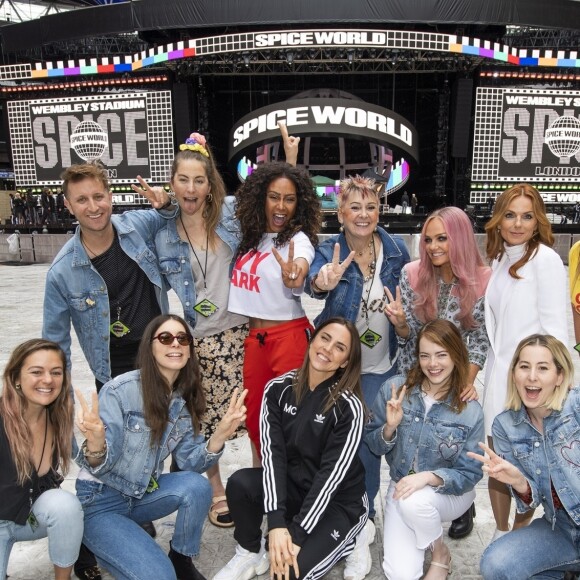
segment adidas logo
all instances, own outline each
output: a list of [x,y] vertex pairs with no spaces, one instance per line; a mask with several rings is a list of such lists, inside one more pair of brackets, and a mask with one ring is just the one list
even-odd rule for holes
[[320,414],[316,414],[314,421],[314,422],[323,424],[322,423],[324,422],[325,416],[324,416]]
[[331,533],[331,537],[335,540],[338,540],[340,538],[340,534],[339,531],[335,530]]

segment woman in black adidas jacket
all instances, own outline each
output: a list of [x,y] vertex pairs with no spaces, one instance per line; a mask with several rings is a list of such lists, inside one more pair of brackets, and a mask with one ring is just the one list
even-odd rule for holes
[[[365,491],[364,472],[357,454],[362,435],[364,416],[360,386],[360,341],[354,325],[341,318],[330,318],[315,331],[301,368],[274,379],[267,385],[262,405],[260,429],[263,468],[241,469],[229,479],[226,492],[235,527],[234,536],[238,543],[235,557],[215,576],[213,580],[235,580],[248,579],[265,572],[270,565],[273,577],[309,579],[322,577],[338,561],[353,552],[356,537],[365,526],[368,516],[368,503]],[[268,518],[269,555],[265,549],[260,526],[265,512]]]

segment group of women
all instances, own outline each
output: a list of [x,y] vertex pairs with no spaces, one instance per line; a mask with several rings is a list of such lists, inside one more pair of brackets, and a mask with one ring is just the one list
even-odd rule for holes
[[[500,195],[486,229],[488,268],[481,259],[468,217],[456,207],[443,208],[428,216],[421,234],[418,260],[411,263],[404,242],[379,226],[379,197],[373,181],[356,176],[342,182],[339,197],[340,235],[317,245],[321,211],[309,175],[288,163],[267,163],[254,171],[239,190],[236,203],[229,199],[205,137],[194,133],[175,155],[170,183],[180,212],[155,239],[160,270],[183,304],[184,317],[161,315],[149,323],[139,350],[137,369],[111,380],[89,404],[79,392],[77,424],[84,441],[74,456],[80,467],[76,497],[59,489],[60,475],[70,467],[73,402],[60,346],[46,341],[28,341],[14,351],[4,373],[4,388],[0,402],[0,492],[15,499],[0,507],[0,578],[4,578],[12,543],[47,535],[56,578],[69,578],[81,539],[116,578],[203,579],[190,557],[198,554],[205,515],[218,527],[235,526],[236,553],[215,580],[244,580],[269,570],[275,578],[319,578],[345,557],[344,579],[361,580],[369,573],[381,455],[389,462],[391,481],[385,503],[383,569],[390,580],[422,577],[426,550],[432,551],[428,580],[447,577],[452,559],[443,538],[442,522],[454,520],[449,534],[459,539],[473,528],[475,485],[486,471],[497,530],[481,564],[484,578],[520,577],[515,557],[523,559],[521,577],[551,578],[578,565],[578,408],[567,341],[565,268],[551,247],[554,241],[540,194],[529,185],[516,185]],[[253,446],[253,467],[235,472],[225,490],[217,464],[226,440],[237,434],[244,421]],[[169,555],[138,525],[177,512]],[[303,290],[325,303],[312,328],[299,299]],[[483,410],[473,383],[487,360]],[[516,531],[507,535],[511,493],[517,498]],[[528,526],[530,510],[543,502],[546,516]],[[284,136],[288,159],[295,158],[298,140]],[[541,539],[550,548],[525,555]],[[268,538],[261,537],[262,516],[267,515]],[[172,472],[163,472],[163,460],[172,456]]]

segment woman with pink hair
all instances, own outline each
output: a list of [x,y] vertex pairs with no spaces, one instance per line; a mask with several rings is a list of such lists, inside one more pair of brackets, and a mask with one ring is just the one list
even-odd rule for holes
[[[405,375],[416,363],[415,353],[418,333],[426,323],[439,318],[453,322],[459,329],[468,349],[470,366],[467,385],[462,389],[461,397],[463,401],[477,400],[478,396],[474,386],[475,379],[485,362],[489,345],[485,324],[484,295],[492,271],[485,266],[477,246],[471,223],[465,212],[455,207],[444,207],[430,214],[424,224],[420,240],[420,259],[407,264],[402,271],[400,282],[400,290],[385,310],[399,338],[399,371]],[[453,523],[449,531],[450,537],[457,539],[468,535],[473,527],[474,505],[467,512]]]

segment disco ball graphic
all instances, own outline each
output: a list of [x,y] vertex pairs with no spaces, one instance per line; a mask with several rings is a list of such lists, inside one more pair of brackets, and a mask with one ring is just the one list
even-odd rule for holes
[[577,154],[580,150],[580,120],[575,117],[566,115],[560,117],[554,121],[546,131],[545,136],[545,141],[552,153],[556,156],[562,158],[569,158]]
[[93,121],[81,121],[77,126],[71,135],[70,146],[80,158],[87,162],[93,161],[100,158],[108,146],[108,135],[99,124]]

